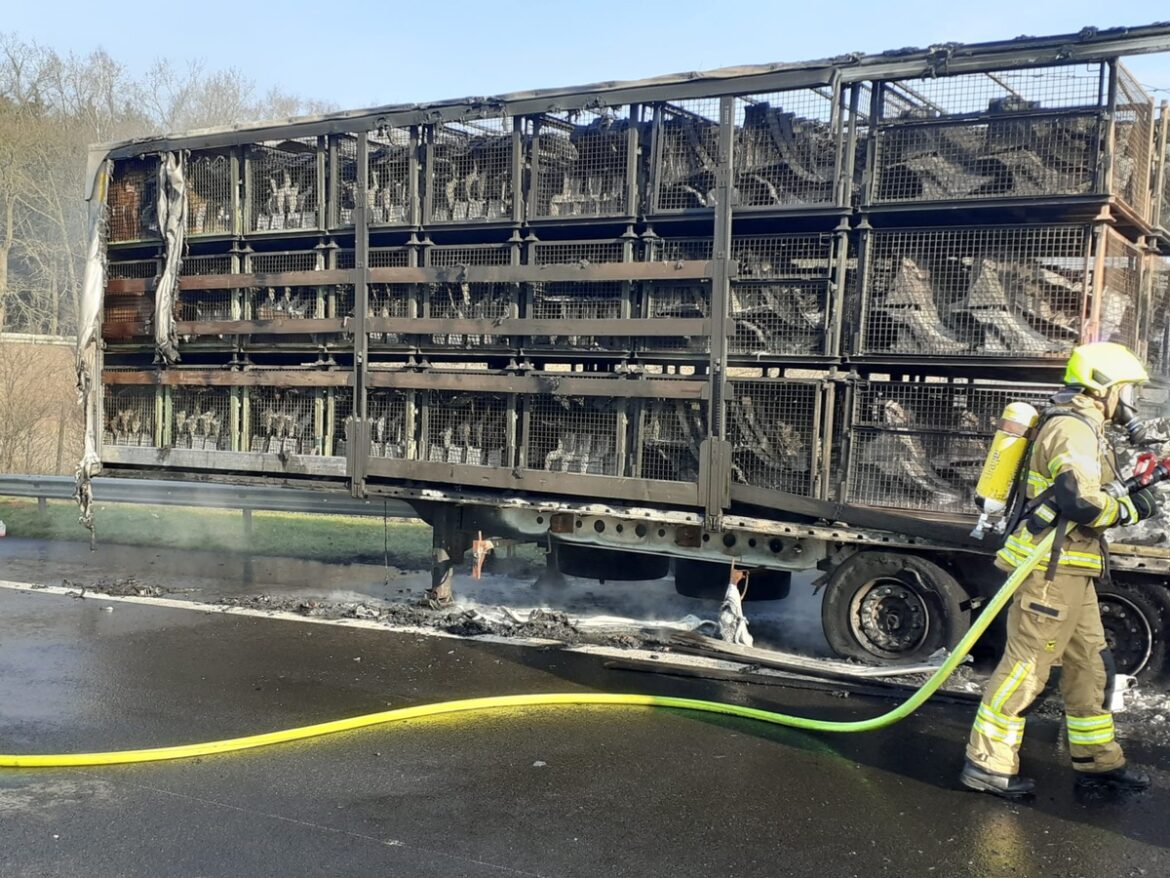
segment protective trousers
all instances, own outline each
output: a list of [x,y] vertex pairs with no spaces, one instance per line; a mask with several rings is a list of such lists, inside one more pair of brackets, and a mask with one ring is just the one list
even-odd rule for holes
[[1019,772],[1018,753],[1026,723],[1022,715],[1042,691],[1054,664],[1062,664],[1060,687],[1064,701],[1070,753],[1075,770],[1087,772],[1109,771],[1125,765],[1123,751],[1115,739],[1113,719],[1105,704],[1107,676],[1102,655],[1106,645],[1093,579],[1082,575],[1058,574],[1049,582],[1039,569],[1025,580],[1008,611],[1006,651],[985,690],[969,740],[966,758],[985,770],[1013,776]]

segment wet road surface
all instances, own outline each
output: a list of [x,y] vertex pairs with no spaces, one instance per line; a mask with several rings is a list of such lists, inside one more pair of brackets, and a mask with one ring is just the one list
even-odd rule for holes
[[[185,762],[84,770],[0,770],[0,876],[314,875],[507,876],[787,875],[792,876],[1155,876],[1170,873],[1170,758],[1161,745],[1128,739],[1130,758],[1152,767],[1157,788],[1140,796],[1087,795],[1074,791],[1055,721],[1031,721],[1023,757],[1042,788],[1034,803],[1019,805],[953,789],[971,710],[937,705],[886,731],[850,737],[820,736],[727,718],[640,709],[540,709],[415,721],[303,743]],[[70,598],[33,592],[0,591],[0,748],[14,753],[130,748],[219,738],[436,700],[506,693],[579,690],[644,691],[741,702],[830,718],[854,718],[887,709],[889,702],[606,670],[600,658],[549,650]]]

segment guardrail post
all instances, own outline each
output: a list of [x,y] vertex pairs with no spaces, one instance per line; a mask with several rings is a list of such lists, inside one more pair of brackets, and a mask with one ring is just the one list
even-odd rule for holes
[[250,546],[253,540],[253,517],[251,508],[245,507],[242,510],[244,536],[246,545]]
[[42,516],[47,515],[47,499],[42,496],[38,496],[37,499],[38,514]]

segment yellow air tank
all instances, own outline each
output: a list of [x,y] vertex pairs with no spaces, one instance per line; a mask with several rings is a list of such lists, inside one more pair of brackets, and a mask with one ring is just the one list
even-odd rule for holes
[[972,535],[981,539],[985,528],[991,519],[1003,517],[1018,479],[1019,470],[1029,445],[1029,431],[1037,424],[1038,412],[1031,404],[1020,402],[1012,402],[1005,408],[992,441],[986,460],[976,487],[975,499],[982,513]]

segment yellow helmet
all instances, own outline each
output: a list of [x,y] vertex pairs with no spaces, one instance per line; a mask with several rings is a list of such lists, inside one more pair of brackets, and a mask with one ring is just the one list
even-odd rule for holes
[[1149,381],[1149,375],[1140,360],[1125,346],[1109,342],[1097,342],[1078,346],[1072,351],[1064,377],[1064,384],[1083,387],[1095,395],[1102,396],[1114,385],[1122,383],[1143,383]]

